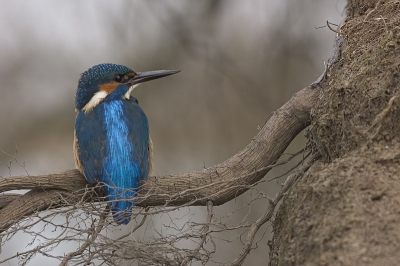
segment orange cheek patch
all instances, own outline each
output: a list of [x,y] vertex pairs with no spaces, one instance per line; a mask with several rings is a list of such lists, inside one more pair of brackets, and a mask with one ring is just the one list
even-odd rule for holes
[[115,82],[109,82],[111,83],[104,84],[100,86],[100,90],[103,91],[107,92],[107,94],[110,94],[118,87],[119,83]]

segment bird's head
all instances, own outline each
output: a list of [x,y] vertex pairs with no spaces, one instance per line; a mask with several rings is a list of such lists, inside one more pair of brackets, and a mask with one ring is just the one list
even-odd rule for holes
[[129,99],[131,91],[141,83],[151,80],[156,79],[180,72],[175,70],[164,70],[144,72],[135,72],[127,67],[120,65],[108,63],[105,63],[94,66],[81,74],[78,84],[75,101],[75,106],[78,111],[82,110],[86,112],[91,110],[105,99]]

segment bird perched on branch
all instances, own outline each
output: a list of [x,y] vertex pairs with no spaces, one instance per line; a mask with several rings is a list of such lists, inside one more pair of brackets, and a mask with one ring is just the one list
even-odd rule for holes
[[81,75],[76,93],[75,105],[77,112],[75,124],[74,145],[74,151],[76,167],[86,178],[90,183],[101,182],[104,186],[105,193],[115,220],[119,224],[126,224],[130,222],[132,208],[135,204],[133,199],[141,181],[147,178],[152,168],[152,144],[149,134],[149,127],[147,118],[143,110],[139,107],[137,99],[130,95],[133,89],[137,87],[140,83],[174,74],[180,71],[170,70],[165,70],[145,72],[136,72],[124,66],[113,64],[100,64],[89,69]]

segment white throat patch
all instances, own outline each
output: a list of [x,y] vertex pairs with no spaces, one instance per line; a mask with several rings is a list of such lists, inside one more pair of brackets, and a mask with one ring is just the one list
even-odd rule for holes
[[131,93],[133,90],[134,89],[140,85],[141,84],[134,84],[136,85],[132,85],[129,89],[124,95],[125,100],[126,99],[130,99]]
[[[105,91],[99,91],[94,94],[94,95],[90,100],[82,109],[85,113],[87,113],[93,110],[93,108],[97,106],[102,101],[107,97],[108,93]],[[140,85],[141,84],[135,84],[130,87],[128,91],[124,94],[123,98],[126,99],[130,99],[131,93],[136,87]]]
[[90,100],[82,109],[85,113],[87,113],[89,112],[103,100],[108,94],[106,91],[99,91],[94,94],[94,95]]

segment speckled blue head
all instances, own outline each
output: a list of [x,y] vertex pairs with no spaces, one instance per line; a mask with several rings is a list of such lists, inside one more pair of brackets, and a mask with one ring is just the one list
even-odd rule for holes
[[80,78],[78,84],[75,101],[75,106],[77,110],[80,110],[88,103],[95,93],[99,91],[99,87],[103,84],[113,82],[116,75],[123,75],[134,72],[130,68],[120,65],[109,63],[104,63],[92,67],[83,73],[82,73]]

